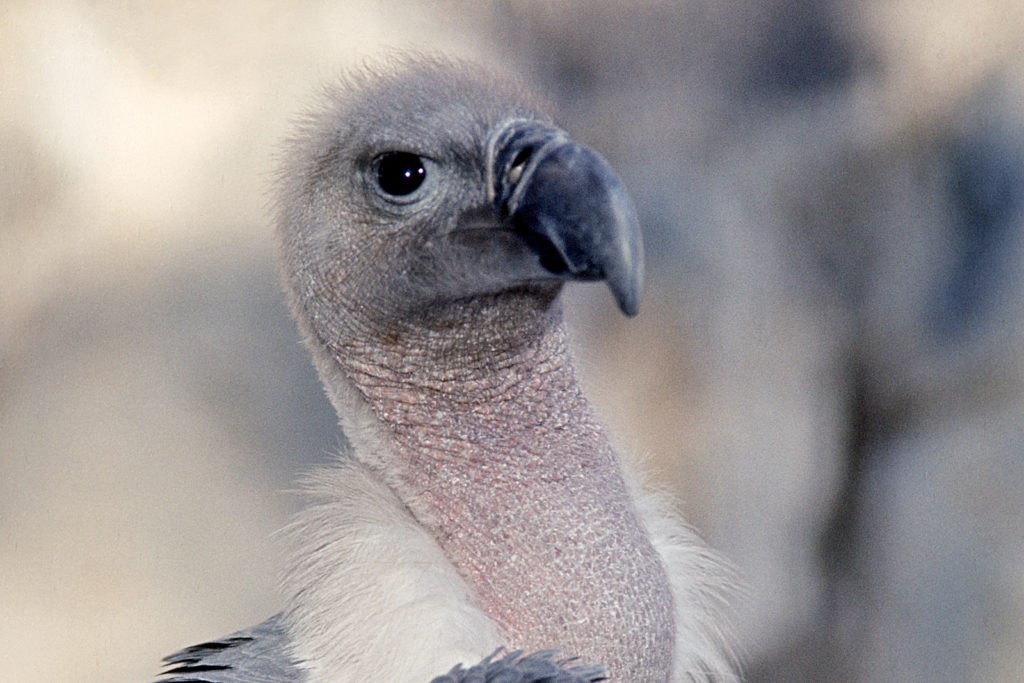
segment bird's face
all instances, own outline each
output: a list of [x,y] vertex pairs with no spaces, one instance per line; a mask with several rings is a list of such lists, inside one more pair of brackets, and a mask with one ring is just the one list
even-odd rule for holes
[[522,94],[499,86],[484,73],[451,64],[407,63],[397,70],[360,78],[332,97],[331,105],[297,138],[286,172],[279,230],[283,249],[283,267],[299,317],[305,316],[324,341],[344,345],[368,334],[384,340],[399,340],[416,330],[451,329],[469,324],[490,330],[529,323],[521,317],[543,315],[566,280],[606,280],[623,312],[635,314],[641,290],[642,250],[635,214],[622,185],[601,156],[573,141]]

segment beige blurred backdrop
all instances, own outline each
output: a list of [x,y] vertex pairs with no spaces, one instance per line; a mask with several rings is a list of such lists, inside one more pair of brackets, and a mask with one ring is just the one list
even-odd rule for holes
[[288,491],[297,474],[328,458],[343,442],[275,283],[268,202],[278,144],[318,87],[348,66],[388,48],[436,50],[476,59],[522,77],[553,102],[565,127],[609,157],[635,195],[649,253],[648,295],[638,319],[622,321],[602,288],[578,286],[567,297],[586,383],[623,447],[641,453],[690,521],[734,564],[745,588],[733,611],[749,680],[1024,680],[1024,5],[1018,0],[883,0],[732,3],[358,2],[64,2],[7,0],[0,16],[0,681],[151,681],[164,654],[260,621],[280,607],[274,584],[282,563],[274,536],[298,503]]

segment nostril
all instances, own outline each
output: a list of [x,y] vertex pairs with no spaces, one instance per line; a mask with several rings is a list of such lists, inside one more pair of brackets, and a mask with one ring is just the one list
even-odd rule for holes
[[511,164],[507,175],[510,185],[516,185],[521,177],[526,165],[533,153],[533,146],[527,146],[518,151]]

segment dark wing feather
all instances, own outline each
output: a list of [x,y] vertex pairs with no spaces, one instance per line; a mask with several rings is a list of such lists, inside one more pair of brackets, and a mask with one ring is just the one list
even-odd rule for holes
[[301,683],[304,679],[304,673],[292,657],[288,645],[288,636],[281,622],[279,614],[257,625],[237,632],[220,639],[188,647],[165,658],[165,671],[161,673],[159,683]]
[[[216,640],[188,647],[165,658],[166,669],[160,676],[159,683],[303,683],[306,675],[290,654],[288,635],[281,623],[281,615],[276,615],[262,623]],[[526,655],[517,650],[499,657],[500,649],[468,669],[459,664],[446,674],[435,678],[432,683],[585,683],[605,680],[602,667],[577,664],[573,659],[556,659],[557,651],[540,651]]]
[[520,651],[513,651],[498,659],[500,649],[467,670],[459,664],[447,674],[436,678],[430,683],[590,683],[606,680],[602,667],[578,664],[574,659],[555,659],[559,653],[554,650],[544,650],[525,655]]

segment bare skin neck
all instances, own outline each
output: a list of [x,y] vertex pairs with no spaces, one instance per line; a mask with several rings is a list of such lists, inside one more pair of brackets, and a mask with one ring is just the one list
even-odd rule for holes
[[528,343],[446,366],[445,359],[411,352],[408,346],[375,347],[372,356],[364,353],[334,353],[334,359],[363,396],[382,425],[391,450],[382,475],[435,538],[514,647],[532,649],[557,648],[605,666],[614,681],[667,681],[671,667],[674,630],[672,598],[664,568],[635,513],[615,454],[579,386],[567,352],[563,327],[554,319]]

